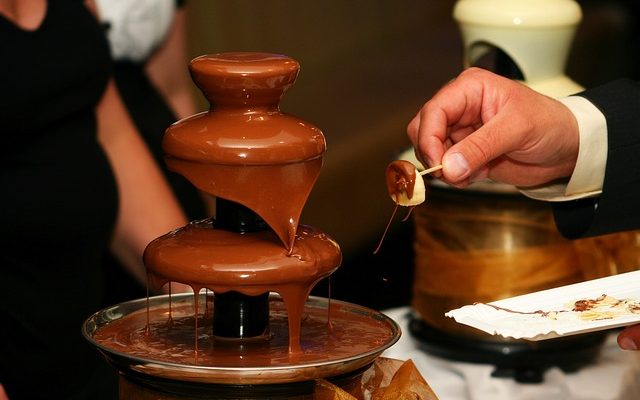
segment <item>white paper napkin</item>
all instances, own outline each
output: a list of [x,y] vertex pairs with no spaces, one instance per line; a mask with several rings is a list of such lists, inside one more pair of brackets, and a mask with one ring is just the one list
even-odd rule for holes
[[[640,309],[635,310],[635,306],[640,304],[640,270],[528,294],[484,304],[480,303],[449,311],[445,315],[454,319],[458,322],[479,329],[488,333],[516,339],[541,340],[570,335],[615,328],[640,323]],[[585,312],[573,311],[575,303],[580,300],[597,300],[593,309]]]

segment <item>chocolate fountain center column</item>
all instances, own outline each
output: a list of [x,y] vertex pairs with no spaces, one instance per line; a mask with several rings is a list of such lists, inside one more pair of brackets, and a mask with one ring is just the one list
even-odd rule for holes
[[[268,335],[269,315],[269,292],[254,296],[250,296],[234,291],[223,293],[214,293],[213,304],[214,309],[212,326],[214,336],[221,338],[253,338]],[[239,204],[222,199],[218,199],[216,203],[216,218],[213,227],[243,234],[269,229],[262,219],[250,210]]]

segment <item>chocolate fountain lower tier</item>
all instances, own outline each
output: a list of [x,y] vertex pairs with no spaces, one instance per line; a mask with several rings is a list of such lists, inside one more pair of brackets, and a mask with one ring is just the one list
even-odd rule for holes
[[[265,320],[263,327],[250,324],[256,331],[254,335],[247,335],[232,327],[239,335],[227,335],[218,328],[213,332],[216,336],[235,337],[260,336],[265,329],[269,311],[267,301],[268,293],[275,292],[281,296],[287,311],[289,332],[289,351],[299,353],[300,327],[303,308],[308,295],[317,282],[329,276],[341,263],[340,247],[329,236],[310,226],[299,225],[290,252],[282,245],[273,231],[265,230],[238,232],[217,228],[221,220],[207,219],[193,222],[156,239],[147,246],[144,255],[144,261],[147,268],[150,285],[158,289],[168,282],[178,282],[190,285],[196,294],[205,288],[215,292],[214,302],[217,312],[214,318],[214,328],[225,327],[226,323],[219,318],[224,313],[225,320],[238,319],[240,308],[252,314],[251,320]],[[238,304],[248,305],[239,308]]]
[[147,299],[134,300],[101,310],[89,318],[83,326],[83,335],[103,353],[106,358],[120,373],[120,386],[121,398],[142,398],[143,393],[151,395],[156,399],[202,398],[213,395],[221,399],[255,399],[259,398],[290,399],[312,398],[313,380],[321,378],[333,380],[339,385],[366,369],[382,352],[398,340],[401,333],[397,324],[383,314],[357,305],[310,296],[304,307],[301,328],[300,353],[289,352],[289,346],[287,313],[282,299],[276,294],[270,294],[269,334],[260,338],[246,339],[220,339],[212,334],[213,310],[211,306],[212,293],[198,295],[198,314],[193,294],[168,295],[149,298],[147,307]]

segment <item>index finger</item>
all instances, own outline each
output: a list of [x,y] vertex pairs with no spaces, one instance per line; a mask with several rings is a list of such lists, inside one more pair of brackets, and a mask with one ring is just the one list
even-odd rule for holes
[[442,163],[442,158],[448,147],[447,143],[452,144],[451,132],[453,127],[460,131],[467,131],[466,127],[476,126],[479,119],[482,101],[482,89],[478,87],[475,79],[468,79],[470,73],[466,73],[459,78],[451,82],[440,90],[436,95],[423,106],[416,117],[412,120],[408,127],[408,133],[420,158],[426,161],[431,166]]

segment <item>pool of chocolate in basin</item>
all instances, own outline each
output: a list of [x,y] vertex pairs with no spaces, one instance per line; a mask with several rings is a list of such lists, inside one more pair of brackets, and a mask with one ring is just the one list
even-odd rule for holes
[[[363,307],[338,301],[331,302],[330,312],[328,316],[326,299],[311,298],[305,307],[301,327],[300,353],[289,353],[287,326],[287,314],[283,303],[279,296],[272,294],[270,300],[270,331],[267,338],[242,341],[214,338],[211,327],[212,307],[200,307],[196,351],[193,295],[181,294],[173,299],[170,312],[167,296],[152,297],[152,302],[164,301],[149,308],[149,329],[147,329],[147,312],[145,303],[139,300],[135,311],[124,314],[115,307],[96,314],[86,322],[84,334],[106,354],[130,359],[142,364],[166,364],[163,377],[173,377],[170,368],[189,367],[191,375],[190,380],[198,380],[211,375],[212,383],[235,379],[227,377],[228,373],[217,373],[224,370],[235,371],[240,382],[272,376],[271,382],[308,380],[346,373],[369,364],[383,351],[397,341],[401,332],[394,322],[381,314]],[[287,369],[299,369],[305,372],[296,376]],[[193,367],[201,368],[200,375],[193,372]],[[200,294],[200,304],[204,305],[204,296]],[[278,377],[278,370],[284,373]]]

